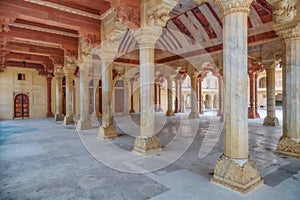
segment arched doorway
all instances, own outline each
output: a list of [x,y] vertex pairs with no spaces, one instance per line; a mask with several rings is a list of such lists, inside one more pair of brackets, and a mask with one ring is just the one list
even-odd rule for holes
[[19,94],[15,97],[14,102],[14,117],[16,118],[20,118],[29,117],[29,99],[27,95],[23,94]]
[[120,113],[124,111],[124,82],[121,80],[120,80],[116,82],[115,87],[115,113]]

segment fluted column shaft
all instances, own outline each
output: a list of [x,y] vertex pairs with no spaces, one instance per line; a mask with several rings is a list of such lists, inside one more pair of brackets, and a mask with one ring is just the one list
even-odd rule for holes
[[135,113],[134,106],[134,79],[132,79],[134,78],[130,79],[130,111],[128,112],[132,113]]
[[219,106],[218,104],[219,108],[218,111],[217,116],[222,116],[223,114],[223,79],[221,75],[219,75],[218,78],[218,90]]
[[265,67],[266,71],[267,87],[267,116],[264,120],[264,125],[273,126],[278,126],[279,124],[279,122],[276,116],[275,111],[276,110],[275,103],[275,65],[270,65],[272,66],[267,66]]
[[64,115],[62,113],[63,98],[62,97],[62,79],[64,75],[63,71],[60,69],[56,72],[55,73],[56,89],[56,108],[55,121],[62,121],[64,119]]
[[175,116],[174,112],[173,111],[173,99],[172,84],[172,79],[171,77],[167,77],[167,87],[168,103],[168,109],[166,113],[166,116]]
[[249,73],[250,89],[250,109],[248,111],[248,118],[256,118],[255,109],[255,73],[251,72],[253,73]]
[[202,78],[199,78],[198,81],[198,88],[197,92],[198,90],[198,96],[197,94],[198,98],[198,103],[199,113],[202,114],[204,113],[203,108],[203,104],[202,89]]
[[73,77],[74,69],[72,68],[69,69],[67,68],[64,69],[66,81],[66,115],[64,119],[64,125],[67,125],[74,124],[73,111],[73,105],[72,107],[73,101]]
[[51,103],[52,98],[51,91],[52,76],[48,76],[47,78],[46,76],[47,86],[47,117],[54,117],[53,112],[52,114]]
[[129,110],[129,104],[130,88],[130,82],[128,78],[126,78],[122,81],[124,81],[124,108],[123,113],[124,115],[128,115],[130,111]]
[[196,93],[197,89],[197,75],[192,75],[191,78],[191,111],[189,115],[189,119],[192,119],[199,118],[198,104],[197,99],[197,91]]

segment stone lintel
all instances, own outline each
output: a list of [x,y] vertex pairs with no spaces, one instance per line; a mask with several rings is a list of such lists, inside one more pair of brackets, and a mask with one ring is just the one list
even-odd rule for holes
[[115,126],[114,125],[111,125],[107,126],[100,126],[99,129],[98,134],[98,138],[103,139],[110,139],[118,137]]
[[279,122],[278,118],[274,116],[275,117],[269,117],[267,116],[264,120],[263,125],[268,126],[279,126]]
[[278,143],[276,152],[285,155],[300,158],[300,140],[298,139],[291,138],[283,135],[279,140]]
[[233,159],[222,155],[217,161],[214,172],[214,175],[211,181],[229,188],[241,193],[246,194],[256,189],[262,185],[263,181],[258,170],[256,163],[252,160],[250,156],[246,159]]
[[154,153],[158,151],[161,151],[161,145],[159,139],[158,140],[157,136],[147,137],[139,136],[137,137],[136,138],[134,144],[133,152],[145,155]]
[[73,117],[74,116],[65,116],[63,124],[66,125],[73,125],[75,123]]

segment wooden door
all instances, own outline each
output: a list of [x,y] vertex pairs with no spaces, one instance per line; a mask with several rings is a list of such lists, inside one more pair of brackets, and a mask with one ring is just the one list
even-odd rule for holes
[[27,95],[23,94],[20,94],[16,96],[14,102],[14,117],[16,118],[20,118],[29,117],[29,99]]

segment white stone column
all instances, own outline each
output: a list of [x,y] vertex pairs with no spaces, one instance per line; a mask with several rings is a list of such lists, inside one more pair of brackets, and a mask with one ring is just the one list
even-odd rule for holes
[[75,68],[75,63],[71,63],[73,64],[67,64],[73,66],[68,66],[64,68],[65,77],[66,81],[66,115],[64,119],[64,125],[70,125],[76,123],[74,122],[73,109],[73,76]]
[[55,73],[56,89],[56,108],[55,121],[60,121],[64,120],[64,115],[62,113],[62,84],[62,80],[64,76],[63,70],[61,69],[57,69]]
[[223,114],[223,79],[221,75],[219,75],[218,78],[218,94],[219,100],[218,104],[219,102],[218,108],[219,106],[217,116],[222,116]]
[[78,121],[77,128],[80,130],[84,130],[91,129],[92,127],[92,123],[90,119],[89,118],[89,93],[88,74],[88,69],[84,67],[82,67],[79,69],[80,75],[80,80],[79,78],[80,84],[80,118]]
[[264,120],[264,121],[263,125],[270,126],[279,126],[279,122],[277,117],[276,116],[275,111],[276,113],[275,104],[275,70],[276,66],[274,64],[272,65],[265,66],[267,83],[267,116]]
[[113,87],[112,66],[113,56],[109,56],[111,57],[110,59],[106,59],[104,55],[102,57],[102,124],[99,129],[98,136],[98,137],[103,139],[114,138],[118,136],[113,121],[112,101]]
[[166,116],[175,116],[175,113],[173,111],[173,100],[172,96],[173,98],[172,85],[172,77],[167,77],[167,87],[168,103],[168,109],[166,113]]
[[154,56],[154,52],[156,40],[158,39],[162,32],[162,28],[158,27],[145,27],[133,32],[133,35],[137,41],[139,45],[140,51],[140,96],[141,102],[140,109],[141,107],[140,116],[140,134],[135,140],[133,151],[139,153],[146,154],[154,152],[160,149],[161,147],[159,139],[156,137],[155,128],[155,123],[154,100],[154,87],[155,79],[154,68],[155,70],[154,63],[155,59]]
[[277,146],[277,151],[279,153],[296,157],[300,158],[300,54],[299,56],[300,48],[300,22],[289,29],[283,25],[282,30],[277,32],[278,34],[283,36],[284,40],[284,47],[283,74],[283,135],[280,139]]
[[249,157],[248,142],[248,133],[247,100],[248,84],[247,69],[248,59],[247,28],[249,9],[252,0],[233,0],[231,1],[215,0],[221,10],[223,19],[223,73],[225,81],[224,91],[225,93],[224,112],[225,116],[224,133],[224,153],[218,160],[216,164],[212,181],[243,193],[247,193],[260,186],[263,182],[255,162]]
[[197,82],[198,74],[192,74],[191,76],[190,74],[191,82],[191,112],[189,114],[188,118],[190,119],[194,119],[199,118],[198,104],[197,97]]
[[123,115],[129,115],[130,110],[129,109],[130,90],[130,82],[129,78],[125,78],[123,79],[124,85],[124,108]]
[[94,77],[93,82],[93,88],[94,86],[93,91],[94,92],[93,95],[94,95],[93,102],[94,100],[93,105],[93,109],[94,109],[93,113],[93,117],[95,118],[99,118],[103,115],[99,112],[99,90],[98,86],[100,78],[101,77]]

